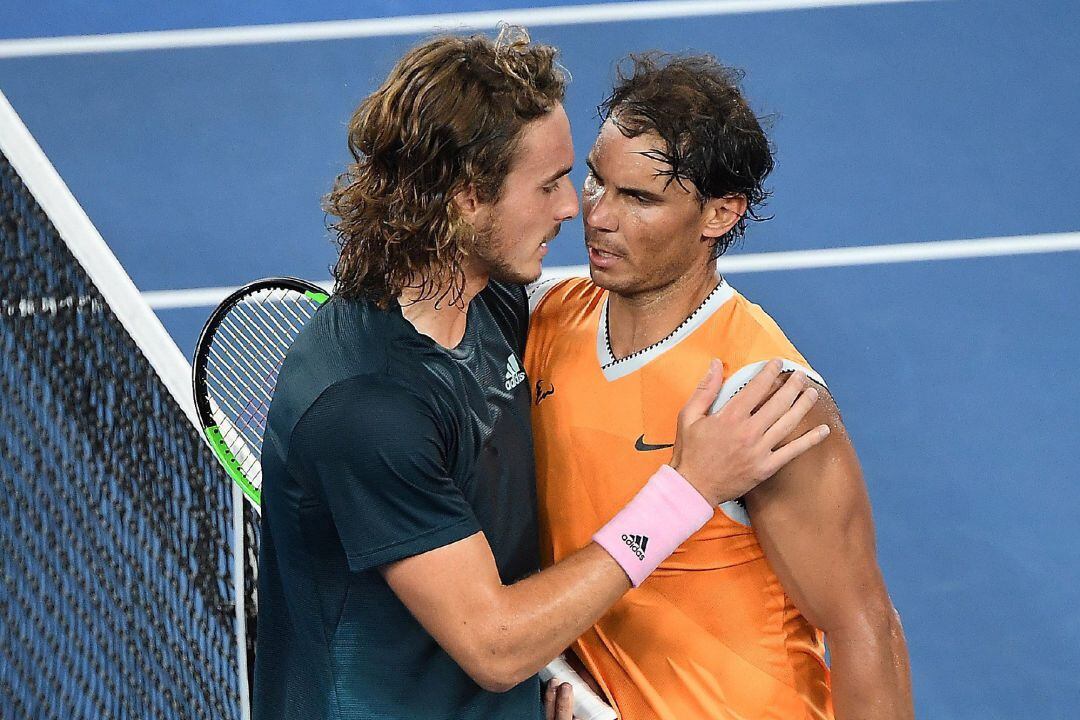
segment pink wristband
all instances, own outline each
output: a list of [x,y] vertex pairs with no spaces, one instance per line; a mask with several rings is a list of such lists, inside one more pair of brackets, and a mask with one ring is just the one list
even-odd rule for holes
[[607,551],[625,571],[635,588],[639,586],[677,547],[708,522],[715,510],[701,494],[673,468],[664,464],[625,507],[593,536],[593,540]]

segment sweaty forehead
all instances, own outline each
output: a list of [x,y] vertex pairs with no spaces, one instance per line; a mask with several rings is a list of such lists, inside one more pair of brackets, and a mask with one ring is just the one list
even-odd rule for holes
[[665,178],[660,174],[670,169],[666,162],[648,155],[665,149],[665,143],[657,134],[649,132],[633,137],[626,137],[610,117],[601,127],[600,131],[589,155],[589,160],[603,174],[616,173],[637,183],[655,183],[659,185],[665,184]]

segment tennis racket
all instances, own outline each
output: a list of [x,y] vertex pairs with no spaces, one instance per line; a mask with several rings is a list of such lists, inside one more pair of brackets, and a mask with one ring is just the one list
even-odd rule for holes
[[193,365],[193,389],[199,418],[211,447],[231,478],[237,483],[251,503],[258,509],[261,501],[261,449],[267,414],[280,367],[289,348],[302,328],[328,297],[324,290],[313,283],[290,277],[273,277],[249,283],[231,294],[216,308],[207,321],[197,343]]
[[[288,349],[306,323],[328,298],[323,288],[306,281],[289,277],[275,277],[255,281],[240,288],[227,297],[209,316],[197,343],[193,365],[193,387],[198,414],[206,436],[219,461],[255,507],[259,508],[261,501],[261,451],[268,410],[280,368]],[[574,715],[581,720],[614,720],[618,717],[560,656],[539,673],[545,683],[551,676],[574,686]]]

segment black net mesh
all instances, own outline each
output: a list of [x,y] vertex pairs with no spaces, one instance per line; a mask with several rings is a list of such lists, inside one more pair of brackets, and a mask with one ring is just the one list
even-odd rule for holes
[[[228,478],[7,161],[0,154],[0,718],[241,718],[232,579],[232,496]],[[248,512],[248,564],[256,543],[253,510]],[[249,583],[249,608],[255,591]]]

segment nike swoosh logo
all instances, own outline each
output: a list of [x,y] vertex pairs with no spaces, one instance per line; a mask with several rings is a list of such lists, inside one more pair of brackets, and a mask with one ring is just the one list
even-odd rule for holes
[[645,452],[669,448],[673,447],[673,444],[648,444],[644,442],[644,436],[643,434],[635,441],[635,450]]

